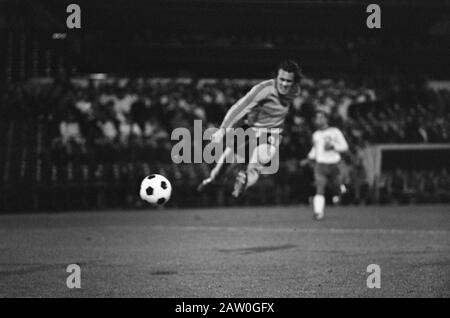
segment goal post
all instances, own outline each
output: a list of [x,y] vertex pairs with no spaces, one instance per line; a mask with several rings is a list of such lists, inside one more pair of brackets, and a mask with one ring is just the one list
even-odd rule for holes
[[379,182],[383,172],[399,168],[409,170],[413,170],[417,169],[424,170],[434,170],[450,166],[450,144],[440,143],[438,144],[377,144],[366,147],[362,152],[363,162],[366,173],[367,181],[371,188],[371,191],[376,203],[379,199]]

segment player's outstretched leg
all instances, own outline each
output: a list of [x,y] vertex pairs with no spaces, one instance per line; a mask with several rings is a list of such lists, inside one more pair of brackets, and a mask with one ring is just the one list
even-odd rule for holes
[[255,184],[259,178],[261,172],[262,166],[259,164],[249,164],[246,170],[240,170],[237,175],[235,181],[233,190],[232,195],[236,198],[240,197],[245,191],[247,189]]
[[338,165],[331,165],[329,170],[329,177],[328,182],[329,182],[332,194],[332,200],[333,204],[337,205],[336,204],[340,203],[342,195],[346,193],[347,190],[345,186],[342,181],[343,181],[341,177],[340,170]]
[[259,178],[263,168],[263,165],[267,164],[271,161],[277,150],[274,145],[265,144],[261,144],[255,148],[250,157],[250,162],[245,170],[241,170],[237,175],[235,182],[234,187],[232,194],[236,199],[241,196],[244,191],[255,184]]
[[238,198],[244,192],[247,187],[248,177],[247,172],[243,170],[239,171],[236,177],[233,189],[232,196],[236,198]]
[[205,188],[214,183],[214,182],[219,176],[223,170],[223,167],[227,157],[233,155],[232,150],[231,148],[227,147],[224,152],[219,159],[216,165],[211,171],[209,176],[201,182],[201,184],[197,187],[197,191],[202,192]]
[[210,175],[206,178],[198,185],[197,190],[198,192],[202,192],[203,191],[209,186],[213,184],[222,168],[223,164],[222,162],[221,164],[217,164],[211,171]]
[[197,189],[198,192],[202,192],[208,185],[212,184],[214,180],[213,177],[209,176],[209,177],[203,180],[202,181],[198,186]]

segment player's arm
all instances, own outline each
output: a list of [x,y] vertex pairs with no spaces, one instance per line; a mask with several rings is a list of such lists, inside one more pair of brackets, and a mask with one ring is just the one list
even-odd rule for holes
[[314,161],[316,157],[316,148],[313,144],[313,146],[307,156],[307,160],[308,159],[312,161]]
[[307,157],[301,160],[299,164],[303,167],[304,166],[308,166],[306,165],[313,164],[315,161],[315,151],[313,147]]
[[332,144],[335,151],[340,152],[340,153],[348,151],[349,147],[347,142],[342,132],[338,129],[336,129],[336,135],[334,139],[333,140],[333,144]]
[[267,87],[265,83],[261,83],[254,86],[245,96],[240,99],[230,108],[225,116],[220,128],[230,128],[234,126],[234,124],[244,117],[252,108],[256,106],[259,101],[267,94],[266,87]]

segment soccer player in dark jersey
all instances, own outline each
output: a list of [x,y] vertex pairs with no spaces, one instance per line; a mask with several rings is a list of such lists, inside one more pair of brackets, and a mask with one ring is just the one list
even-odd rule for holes
[[[246,118],[249,129],[253,130],[256,136],[269,132],[270,136],[265,144],[260,144],[251,150],[250,161],[245,168],[239,171],[236,178],[232,195],[237,198],[248,188],[256,183],[264,166],[270,162],[278,150],[279,142],[283,128],[285,119],[288,113],[293,100],[300,92],[301,71],[297,63],[291,60],[285,60],[280,63],[277,69],[275,78],[263,81],[254,86],[249,92],[232,106],[228,111],[219,129],[211,138],[211,142],[220,142],[226,134],[229,128],[236,128],[241,126],[242,119]],[[210,176],[203,181],[198,188],[200,192],[206,186],[214,182],[221,171],[226,157],[231,153],[235,153],[233,149],[227,148],[216,165],[211,171]]]

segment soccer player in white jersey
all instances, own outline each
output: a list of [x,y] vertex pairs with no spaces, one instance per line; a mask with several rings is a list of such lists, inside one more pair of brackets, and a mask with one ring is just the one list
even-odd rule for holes
[[[232,195],[237,198],[248,188],[256,183],[264,166],[271,162],[278,149],[284,122],[293,100],[300,92],[300,86],[301,72],[297,63],[291,60],[285,60],[280,63],[275,74],[275,78],[263,81],[256,85],[243,97],[232,106],[227,113],[219,129],[211,138],[212,142],[220,142],[227,133],[227,129],[241,127],[244,119],[247,118],[247,125],[254,131],[257,136],[263,131],[267,132],[271,135],[265,143],[260,144],[252,150],[251,148],[250,161],[245,168],[239,171],[236,178]],[[231,153],[233,156],[234,150],[227,148],[211,172],[210,176],[203,181],[198,188],[199,191],[213,182],[223,169],[223,165],[225,158]],[[245,145],[238,145],[239,148]]]
[[313,210],[315,219],[319,220],[324,217],[325,201],[325,191],[327,184],[332,189],[334,194],[340,193],[341,189],[339,163],[341,160],[341,153],[348,151],[348,144],[343,134],[338,128],[329,126],[327,112],[320,110],[315,113],[314,123],[317,128],[312,137],[312,148],[309,153],[307,159],[302,161],[302,165],[308,161],[312,161],[314,165],[314,177],[316,193],[313,199]]

